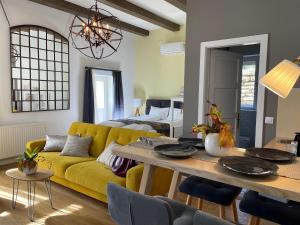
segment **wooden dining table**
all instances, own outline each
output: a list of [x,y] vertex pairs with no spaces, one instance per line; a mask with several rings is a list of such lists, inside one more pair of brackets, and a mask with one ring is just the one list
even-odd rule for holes
[[[151,149],[132,145],[127,145],[113,150],[113,154],[145,163],[139,192],[143,194],[149,194],[151,190],[154,172],[157,167],[167,168],[173,171],[173,176],[168,195],[169,198],[174,199],[179,184],[183,175],[193,175],[220,182],[259,192],[263,194],[275,197],[288,199],[300,202],[300,179],[288,175],[286,176],[274,175],[267,177],[251,177],[228,171],[221,167],[216,160],[207,160],[207,157],[202,157],[182,159],[174,159],[161,156]],[[296,171],[300,171],[300,162],[296,161],[287,167],[291,172]],[[243,154],[244,149],[237,149],[239,148],[233,150],[239,152],[239,154]],[[278,164],[278,167],[287,166]],[[274,139],[272,143],[277,143]],[[273,147],[270,143],[268,147]]]

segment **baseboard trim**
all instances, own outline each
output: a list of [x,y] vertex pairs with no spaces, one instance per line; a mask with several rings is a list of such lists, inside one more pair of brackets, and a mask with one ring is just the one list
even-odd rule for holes
[[0,166],[6,165],[13,164],[17,162],[17,156],[15,157],[13,157],[5,159],[1,159],[0,162]]

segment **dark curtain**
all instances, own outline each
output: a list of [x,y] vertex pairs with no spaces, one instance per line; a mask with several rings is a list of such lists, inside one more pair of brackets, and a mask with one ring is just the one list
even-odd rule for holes
[[114,90],[114,104],[113,119],[119,119],[124,117],[124,104],[123,91],[122,80],[122,76],[121,71],[112,71],[113,76]]
[[90,123],[94,123],[95,116],[94,113],[94,95],[93,84],[92,69],[90,68],[86,68],[85,73],[84,93],[83,112],[83,122]]

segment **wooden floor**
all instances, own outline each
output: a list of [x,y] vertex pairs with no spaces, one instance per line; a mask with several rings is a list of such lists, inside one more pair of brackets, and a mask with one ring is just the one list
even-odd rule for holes
[[[51,209],[48,200],[45,189],[42,183],[38,184],[37,183],[35,209],[35,222],[30,222],[27,217],[27,195],[25,183],[20,183],[18,202],[15,211],[11,207],[11,193],[12,187],[11,180],[5,176],[5,170],[9,168],[0,167],[0,225],[39,225],[41,224],[50,225],[116,225],[110,218],[107,211],[107,205],[63,187],[59,185],[53,184],[52,190],[53,196],[53,202],[55,210]],[[215,205],[210,203],[204,202],[204,210],[215,215],[218,215],[218,207]],[[247,224],[248,219],[247,215],[239,212],[239,219],[241,224]],[[178,196],[178,200],[184,201],[186,199],[184,195]],[[260,225],[272,225],[273,223],[262,221]],[[228,218],[231,218],[231,211],[227,210],[226,214]],[[196,201],[194,200],[192,205],[196,205]]]

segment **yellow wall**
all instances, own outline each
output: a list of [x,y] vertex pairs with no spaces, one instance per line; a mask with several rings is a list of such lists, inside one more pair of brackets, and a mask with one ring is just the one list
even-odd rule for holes
[[185,41],[185,26],[182,26],[179,32],[173,32],[162,29],[156,30],[151,32],[149,37],[138,37],[136,41],[136,67],[135,90],[135,97],[144,99],[151,98],[169,98],[178,95],[181,87],[184,85],[184,73],[185,55],[181,54],[168,56],[164,56],[160,54],[160,45],[164,43]]
[[278,104],[277,125],[277,129],[276,136],[281,137],[293,138],[295,132],[299,132],[300,130],[300,101],[299,103],[300,95],[300,88],[294,88],[290,94],[286,99],[278,98]]

